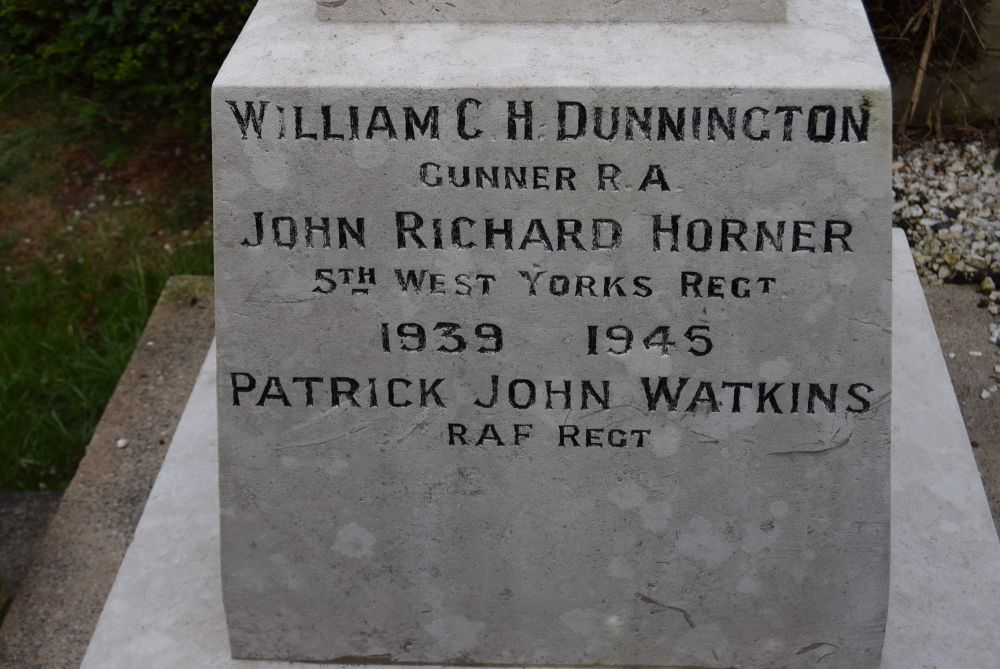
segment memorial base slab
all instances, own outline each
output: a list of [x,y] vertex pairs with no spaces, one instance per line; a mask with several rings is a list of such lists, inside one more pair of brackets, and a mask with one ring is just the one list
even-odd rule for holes
[[[1000,651],[1000,547],[951,383],[904,236],[897,230],[894,242],[894,288],[891,596],[882,669],[960,668],[965,669],[995,669]],[[219,515],[216,428],[215,351],[213,347],[205,363],[82,664],[82,669],[114,669],[195,667],[203,669],[301,669],[342,665],[232,660],[230,656],[219,574]],[[817,662],[834,648],[817,638],[815,646],[802,652],[814,654]]]

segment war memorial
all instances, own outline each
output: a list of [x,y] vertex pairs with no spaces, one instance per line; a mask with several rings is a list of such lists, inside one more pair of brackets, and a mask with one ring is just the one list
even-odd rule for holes
[[989,594],[1000,580],[1000,553],[968,451],[968,443],[906,246],[890,229],[892,122],[889,84],[859,0],[507,0],[261,0],[212,87],[217,336],[83,664],[86,669],[140,666],[254,668],[358,665],[683,667],[760,669],[996,666],[995,645],[963,641],[1000,619],[1000,605]]

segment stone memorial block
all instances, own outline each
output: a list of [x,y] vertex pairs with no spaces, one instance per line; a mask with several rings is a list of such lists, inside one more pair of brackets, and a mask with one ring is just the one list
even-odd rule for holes
[[526,10],[527,2],[455,2],[453,21],[393,23],[446,3],[329,2],[320,21],[311,0],[261,0],[215,82],[213,96],[222,574],[232,653],[237,658],[369,663],[870,669],[878,666],[886,617],[888,579],[890,333],[890,113],[888,83],[859,0],[788,0],[787,19],[765,22],[668,22],[678,6],[718,11],[778,8],[779,2],[616,3],[620,24],[589,23],[607,3],[535,2],[534,23],[463,22],[464,12]]
[[694,21],[732,21],[761,22],[784,21],[787,0],[495,0],[317,0],[317,14],[321,19],[335,21],[361,21],[384,22],[419,21],[518,22],[570,22],[663,21],[681,22]]

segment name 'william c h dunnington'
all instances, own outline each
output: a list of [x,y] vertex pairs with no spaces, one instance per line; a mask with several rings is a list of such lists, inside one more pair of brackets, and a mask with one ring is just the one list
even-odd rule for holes
[[[268,100],[225,101],[233,114],[234,126],[242,138],[312,141],[397,141],[440,140],[443,134],[467,141],[503,139],[515,141],[574,141],[593,138],[599,141],[714,142],[795,142],[829,143],[868,142],[871,114],[867,106],[806,105],[791,103],[746,106],[592,105],[570,100],[543,102],[528,100],[506,100],[507,112],[500,121],[488,119],[484,101],[469,97],[453,105],[351,104],[322,104],[311,106],[275,103]],[[554,135],[542,134],[540,120],[553,121]]]

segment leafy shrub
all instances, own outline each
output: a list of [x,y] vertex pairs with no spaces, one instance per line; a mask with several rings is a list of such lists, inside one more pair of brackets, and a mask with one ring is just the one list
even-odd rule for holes
[[148,121],[195,131],[207,128],[210,84],[254,5],[252,0],[0,0],[0,64],[22,84],[50,86],[63,92],[63,101],[79,114],[105,117],[127,127]]

